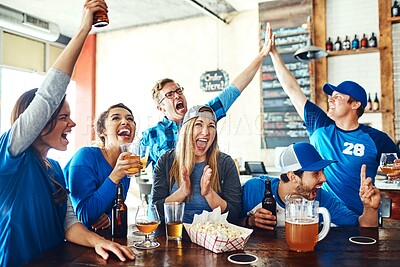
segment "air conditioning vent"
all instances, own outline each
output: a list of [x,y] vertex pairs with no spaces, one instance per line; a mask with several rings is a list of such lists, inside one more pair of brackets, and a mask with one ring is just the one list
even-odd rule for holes
[[27,35],[37,38],[53,42],[58,39],[60,35],[60,31],[58,25],[52,22],[45,21],[33,16],[23,13],[19,11],[0,4],[0,28],[8,29],[8,30]]
[[27,14],[24,14],[24,19],[23,23],[27,25],[33,26],[44,29],[49,30],[50,30],[50,27],[48,22],[44,21],[34,17]]

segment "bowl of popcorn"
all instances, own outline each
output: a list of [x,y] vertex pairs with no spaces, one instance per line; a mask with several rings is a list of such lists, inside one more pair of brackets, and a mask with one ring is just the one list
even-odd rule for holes
[[230,223],[226,220],[228,213],[221,214],[220,206],[211,212],[205,211],[199,215],[195,215],[192,224],[184,223],[184,226],[192,242],[204,247],[216,253],[228,252],[229,251],[242,250],[249,238],[253,230],[248,228],[240,227]]

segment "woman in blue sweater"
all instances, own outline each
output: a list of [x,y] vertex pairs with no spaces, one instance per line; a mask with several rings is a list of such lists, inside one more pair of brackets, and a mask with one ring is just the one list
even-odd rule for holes
[[0,266],[19,266],[31,260],[46,251],[57,246],[66,240],[85,246],[94,247],[97,253],[107,260],[108,256],[107,250],[113,252],[123,261],[127,258],[135,259],[131,249],[105,239],[92,232],[88,231],[82,224],[78,222],[66,193],[63,174],[58,162],[47,158],[47,154],[50,149],[66,150],[68,143],[67,136],[75,125],[70,117],[70,111],[68,103],[65,99],[65,93],[74,67],[92,25],[94,12],[102,10],[107,12],[107,7],[103,0],[86,0],[79,30],[48,72],[40,88],[31,90],[23,94],[16,103],[11,117],[12,127],[0,137]]

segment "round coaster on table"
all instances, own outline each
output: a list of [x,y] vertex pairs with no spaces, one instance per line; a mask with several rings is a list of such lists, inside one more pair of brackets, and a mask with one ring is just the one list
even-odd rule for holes
[[349,241],[356,244],[367,245],[375,244],[376,243],[376,239],[370,237],[362,236],[354,236],[349,238]]

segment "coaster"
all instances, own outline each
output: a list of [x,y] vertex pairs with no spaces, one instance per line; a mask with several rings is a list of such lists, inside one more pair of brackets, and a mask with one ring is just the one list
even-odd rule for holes
[[356,244],[367,245],[375,244],[376,243],[376,239],[370,237],[362,236],[354,236],[349,238],[349,241]]
[[258,258],[257,256],[250,254],[242,253],[238,253],[240,254],[233,254],[229,256],[228,255],[228,260],[233,263],[238,264],[252,264],[256,262],[257,262]]

